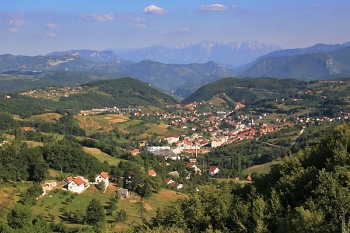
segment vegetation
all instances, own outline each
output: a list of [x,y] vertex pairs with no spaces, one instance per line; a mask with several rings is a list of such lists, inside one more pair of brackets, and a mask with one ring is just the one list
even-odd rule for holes
[[[348,84],[335,81],[331,84],[321,82],[305,83],[300,81],[267,79],[258,80],[248,79],[243,80],[225,79],[218,87],[234,82],[233,89],[245,91],[238,92],[216,93],[212,96],[208,95],[209,100],[185,105],[176,105],[172,98],[130,78],[116,80],[99,81],[82,87],[69,97],[47,100],[39,94],[34,98],[20,95],[1,100],[0,123],[0,232],[165,232],[340,232],[350,228],[349,215],[349,157],[350,125],[344,122],[347,109],[349,105]],[[254,138],[234,141],[211,149],[207,143],[201,147],[202,152],[198,156],[183,152],[182,160],[173,160],[147,152],[146,146],[172,146],[164,138],[169,135],[179,135],[181,140],[192,138],[197,144],[203,139],[209,141],[215,139],[210,130],[215,130],[218,135],[224,136],[231,132],[239,133],[243,126],[257,131]],[[129,112],[111,113],[100,112],[92,116],[77,115],[83,107],[113,102],[119,99],[128,106],[129,101],[147,106],[147,113],[138,110]],[[108,173],[110,183],[91,184],[82,194],[74,194],[61,189],[67,176],[83,176],[92,182],[102,171]],[[50,179],[57,181],[59,186],[42,197],[44,182]],[[206,170],[213,166],[220,168],[220,172],[211,178]],[[119,200],[118,189],[127,189],[131,194],[130,199],[124,196]],[[233,111],[234,107],[243,100],[248,101],[246,107]],[[259,129],[266,129],[269,124],[274,126],[271,132],[259,135]],[[335,118],[316,119],[323,112]],[[90,127],[87,119],[93,119],[94,126]],[[32,108],[27,107],[20,110],[26,101]],[[197,169],[190,167],[194,158]],[[130,154],[132,149],[138,149],[138,153]],[[157,171],[155,177],[148,171]],[[128,97],[124,101],[118,94]],[[73,103],[75,108],[67,109]],[[219,117],[225,113],[227,117]]]

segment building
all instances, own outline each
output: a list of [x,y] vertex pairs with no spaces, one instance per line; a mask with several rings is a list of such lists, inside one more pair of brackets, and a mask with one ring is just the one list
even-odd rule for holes
[[101,172],[95,179],[95,183],[97,183],[97,184],[103,181],[107,187],[108,183],[109,185],[109,177],[107,173],[105,172]]
[[148,175],[153,177],[157,176],[157,173],[152,169],[148,171]]
[[68,185],[68,190],[75,193],[82,193],[85,189],[85,184],[84,180],[80,177],[77,177],[73,179]]
[[208,169],[208,173],[210,176],[214,176],[219,173],[219,168],[215,166],[213,166]]

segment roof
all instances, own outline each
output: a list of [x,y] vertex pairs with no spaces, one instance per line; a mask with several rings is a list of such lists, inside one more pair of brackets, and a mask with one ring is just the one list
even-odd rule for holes
[[164,181],[167,185],[171,180],[172,179],[166,178],[165,177]]
[[100,176],[104,178],[105,179],[109,178],[108,177],[108,173],[104,172],[101,172]]
[[148,175],[153,176],[155,176],[157,174],[153,169],[148,171]]
[[69,176],[71,177],[67,177],[66,179],[69,183],[70,182],[73,180],[73,177]]
[[72,181],[74,182],[79,186],[83,184],[84,184],[84,182],[81,177],[77,177]]
[[175,135],[170,135],[168,136],[164,137],[166,138],[179,138],[181,136]]
[[208,169],[210,170],[208,171],[213,172],[218,168],[216,166],[213,166]]
[[193,166],[193,164],[189,163],[185,166],[188,168],[192,168]]
[[123,189],[121,188],[117,190],[118,194],[121,195],[127,195],[128,193],[128,189]]

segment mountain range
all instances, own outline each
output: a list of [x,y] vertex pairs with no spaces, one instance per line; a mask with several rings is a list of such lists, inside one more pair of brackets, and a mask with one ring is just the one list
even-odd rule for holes
[[221,43],[213,41],[203,41],[200,43],[180,46],[175,48],[173,47],[157,46],[159,45],[138,49],[113,49],[117,54],[124,59],[130,60],[136,62],[142,61],[147,59],[163,63],[181,64],[196,63],[205,63],[211,61],[231,67],[240,66],[253,61],[260,56],[273,51],[279,50],[282,48],[276,45],[268,44],[255,41],[253,42],[233,42]]
[[[55,85],[59,86],[84,84],[95,80],[120,78],[129,76],[140,80],[169,93],[185,98],[204,85],[226,77],[260,77],[293,78],[301,80],[331,79],[350,75],[350,42],[334,45],[318,44],[307,48],[280,50],[270,52],[252,60],[245,65],[231,69],[221,63],[230,63],[231,59],[236,59],[237,51],[241,53],[242,60],[255,53],[255,57],[265,49],[271,50],[274,46],[267,47],[260,43],[230,43],[202,42],[202,43],[172,50],[184,52],[180,63],[184,63],[188,59],[193,61],[195,57],[202,57],[203,61],[215,54],[221,59],[220,63],[215,62],[180,64],[170,64],[149,60],[144,60],[137,62],[131,61],[124,57],[111,51],[81,50],[71,50],[51,53],[45,56],[0,55],[0,79],[2,83],[0,91],[5,92],[16,91],[46,85]],[[156,54],[160,47],[151,47],[132,51],[140,57],[146,50],[151,54]],[[164,54],[171,48],[162,47]]]
[[249,68],[239,74],[240,77],[266,77],[289,78],[294,78],[303,80],[326,79],[331,79],[336,77],[347,76],[350,74],[350,42],[339,45],[328,45],[320,44],[308,48],[277,51],[263,56],[257,59],[254,63],[250,64]]

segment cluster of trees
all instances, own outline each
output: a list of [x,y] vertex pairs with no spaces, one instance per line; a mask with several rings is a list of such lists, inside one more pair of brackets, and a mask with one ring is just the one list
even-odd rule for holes
[[[7,216],[7,224],[0,222],[0,232],[8,233],[23,232],[60,232],[64,233],[87,232],[91,233],[96,232],[105,232],[106,228],[105,224],[106,222],[106,216],[104,207],[98,199],[92,199],[86,207],[81,211],[63,211],[62,216],[66,221],[73,223],[78,223],[91,225],[93,227],[68,227],[62,223],[56,224],[54,222],[54,215],[51,215],[51,224],[48,223],[43,215],[34,216],[33,212],[27,203],[24,204],[18,203],[11,209]],[[116,221],[125,221],[125,211],[120,210],[116,215]],[[116,202],[112,203],[114,210]]]
[[13,141],[13,142],[3,145],[3,147],[0,151],[0,180],[9,181],[24,181],[28,180],[35,181],[43,181],[48,175],[48,169],[49,167],[43,157],[41,149],[37,147],[35,148],[29,148],[27,144],[19,141]]
[[210,152],[205,155],[205,163],[211,165],[219,166],[221,170],[220,174],[224,177],[231,176],[240,176],[243,169],[250,167],[254,165],[270,162],[279,158],[282,158],[289,154],[290,150],[288,149],[290,148],[267,146],[261,142],[244,140],[238,143],[234,143],[216,148]]

